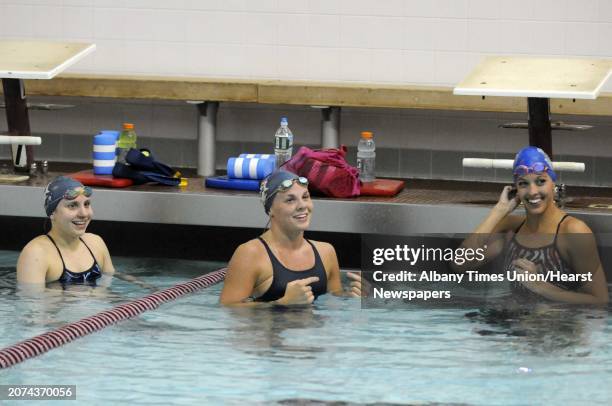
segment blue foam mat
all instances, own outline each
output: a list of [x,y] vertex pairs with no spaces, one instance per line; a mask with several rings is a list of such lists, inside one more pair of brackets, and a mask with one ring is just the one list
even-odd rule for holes
[[226,189],[241,190],[246,190],[259,191],[260,184],[260,180],[241,179],[237,179],[229,178],[226,176],[215,176],[206,178],[205,183],[206,187]]

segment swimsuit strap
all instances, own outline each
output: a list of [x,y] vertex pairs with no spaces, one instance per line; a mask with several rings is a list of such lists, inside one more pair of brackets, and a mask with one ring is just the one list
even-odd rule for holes
[[[311,246],[313,250],[315,257],[315,268],[317,264],[318,263],[322,264],[322,261],[318,252],[318,251],[315,246],[310,240],[306,239],[306,240]],[[324,267],[323,268],[324,270]]]
[[559,222],[557,226],[553,243],[554,244],[556,245],[557,238],[560,228],[562,222],[568,217],[569,217],[569,214],[565,214]]
[[62,262],[63,268],[65,271],[66,269],[66,267],[63,257],[59,248],[52,237],[48,234],[46,234],[46,235],[55,247],[59,255]]
[[79,239],[85,246],[90,253],[94,261],[94,264],[97,264],[97,261],[92,251],[81,237],[79,237]]
[[276,262],[276,263],[280,264],[280,262],[273,253],[270,248],[266,241],[262,238],[261,237],[257,237],[262,243],[264,246],[272,262],[273,268],[274,271],[276,268],[274,263]]
[[[257,237],[263,244],[273,264],[273,271],[277,269],[274,265],[276,263],[282,268],[292,271],[292,270],[283,265],[274,254],[266,241],[262,237]],[[305,239],[311,246],[313,250],[315,258],[315,263],[312,269],[316,268],[318,264],[322,264],[322,261],[318,252],[316,248],[313,243],[306,239]]]
[[526,217],[515,230],[514,233],[516,235],[525,223],[526,221]]
[[[560,227],[561,223],[568,217],[569,217],[569,214],[565,214],[559,222],[556,229],[554,242],[555,240],[556,242],[557,237]],[[523,225],[525,224],[526,220],[525,218],[521,223],[516,229],[514,233],[516,235]]]

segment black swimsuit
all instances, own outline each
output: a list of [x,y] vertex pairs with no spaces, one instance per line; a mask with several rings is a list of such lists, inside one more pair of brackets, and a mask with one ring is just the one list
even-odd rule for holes
[[62,285],[69,284],[85,284],[95,286],[96,284],[96,280],[101,277],[101,271],[93,253],[84,241],[80,237],[79,239],[85,246],[90,253],[94,261],[92,266],[88,269],[82,272],[74,272],[67,269],[61,253],[57,245],[50,235],[46,235],[56,248],[62,262],[63,270],[61,275],[58,280]]
[[[534,263],[539,266],[540,272],[554,271],[558,271],[563,274],[572,275],[576,274],[569,264],[562,257],[557,247],[557,238],[561,223],[568,217],[567,213],[559,222],[555,234],[554,239],[552,243],[541,247],[533,248],[526,247],[520,244],[516,239],[517,234],[524,222],[517,228],[513,236],[507,244],[506,253],[504,264],[504,272],[513,271],[514,268],[513,261],[519,258],[524,258]],[[563,289],[573,291],[577,291],[581,286],[582,282],[552,280],[550,283]],[[519,282],[512,282],[512,290],[524,293],[531,292]]]
[[267,291],[255,300],[262,302],[268,302],[280,299],[284,296],[287,284],[292,281],[315,276],[319,278],[319,281],[310,284],[315,298],[327,292],[327,277],[323,263],[317,250],[312,242],[305,240],[312,246],[315,258],[315,262],[313,267],[304,271],[296,271],[289,269],[282,265],[272,252],[265,240],[259,237],[259,239],[265,247],[271,261],[273,270],[273,276],[272,283]]

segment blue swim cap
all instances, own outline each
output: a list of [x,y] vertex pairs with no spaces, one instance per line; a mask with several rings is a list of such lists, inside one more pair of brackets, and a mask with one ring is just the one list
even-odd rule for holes
[[45,196],[44,205],[47,216],[50,216],[55,210],[60,202],[66,195],[70,191],[81,188],[86,189],[85,195],[87,196],[91,195],[91,189],[83,186],[83,184],[69,177],[59,176],[50,182],[45,189]]
[[291,181],[298,180],[302,184],[308,185],[307,180],[293,173],[283,170],[277,170],[262,181],[260,188],[261,198],[266,213],[268,215],[275,196],[281,187],[284,181]]
[[552,162],[547,154],[540,148],[533,146],[522,148],[516,155],[513,166],[514,181],[520,176],[533,173],[538,174],[545,172],[549,175],[553,182],[556,182],[557,178],[552,166]]

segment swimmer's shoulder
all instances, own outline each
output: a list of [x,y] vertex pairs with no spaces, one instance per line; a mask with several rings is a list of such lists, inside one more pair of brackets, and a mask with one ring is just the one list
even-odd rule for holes
[[226,283],[237,280],[248,280],[253,287],[262,282],[262,280],[270,276],[272,272],[270,260],[267,257],[267,253],[261,241],[253,239],[238,246],[234,252],[228,264],[228,273],[226,277]]
[[320,241],[308,240],[313,244],[317,250],[322,261],[328,277],[329,279],[333,273],[339,274],[339,265],[335,249],[331,243],[325,242]]
[[42,235],[35,238],[26,244],[22,250],[17,261],[17,279],[21,282],[39,282],[44,283],[47,271],[51,268],[51,258],[56,258],[57,254],[53,255],[52,251],[56,249],[46,235]]
[[327,242],[311,240],[307,240],[312,243],[316,248],[319,252],[320,254],[329,253],[335,253],[335,249],[334,249],[333,245]]
[[[559,227],[559,233],[557,239],[557,246],[562,257],[567,261],[572,262],[572,258],[583,263],[589,259],[599,260],[597,248],[597,242],[594,234],[588,225],[581,220],[571,216],[567,216],[561,223]],[[580,266],[575,266],[574,269],[580,269]]]
[[81,239],[91,248],[104,248],[107,246],[106,245],[103,239],[99,235],[91,233],[86,233],[81,236]]
[[567,216],[561,223],[559,229],[559,234],[592,234],[592,231],[588,225],[583,221],[577,218],[571,216]]
[[237,251],[239,250],[245,254],[256,255],[260,254],[265,253],[265,247],[263,243],[257,238],[245,242],[238,247]]
[[265,248],[261,241],[257,239],[252,239],[238,246],[234,253],[232,257],[232,261],[242,263],[259,264],[262,259],[267,255]]
[[311,240],[307,240],[313,244],[319,253],[319,254],[323,260],[336,260],[337,262],[337,257],[335,249],[332,244],[327,242]]
[[51,241],[47,235],[39,235],[26,244],[22,250],[21,255],[36,256],[46,256],[50,251],[55,249]]
[[110,253],[107,246],[103,239],[98,235],[91,233],[85,233],[81,238],[94,253],[98,257],[106,257],[110,258]]

